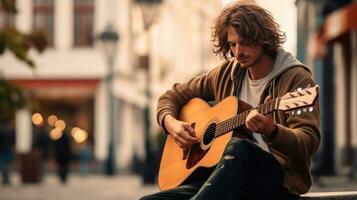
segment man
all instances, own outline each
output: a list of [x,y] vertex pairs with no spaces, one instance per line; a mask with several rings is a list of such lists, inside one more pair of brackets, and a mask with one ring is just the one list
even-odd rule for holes
[[[175,140],[176,144],[182,148],[188,148],[200,140],[194,136],[194,129],[187,123],[177,119],[181,107],[189,100],[194,97],[199,97],[207,101],[219,102],[228,96],[233,95],[255,107],[271,98],[275,98],[297,89],[315,85],[309,67],[301,63],[292,55],[281,48],[281,44],[285,41],[285,34],[278,29],[278,25],[269,12],[254,4],[233,3],[223,9],[217,19],[212,36],[215,43],[215,53],[226,59],[224,63],[212,70],[183,84],[175,84],[172,89],[168,91],[159,98],[157,117],[159,123]],[[251,140],[244,140],[234,137],[229,142],[220,161],[207,180],[192,183],[144,197],[143,199],[262,199],[286,199],[307,192],[312,184],[310,170],[311,157],[317,151],[320,141],[319,118],[319,106],[315,103],[313,111],[302,115],[293,115],[281,111],[265,116],[255,110],[250,113],[246,120],[245,125],[252,135]]]
[[15,136],[15,132],[13,128],[13,122],[10,120],[5,118],[0,120],[0,171],[2,178],[2,185],[10,185],[11,183],[11,177],[10,179],[11,171],[11,166],[14,159],[14,150]]
[[67,182],[70,169],[70,163],[72,154],[71,149],[71,142],[70,137],[67,131],[64,131],[61,137],[55,141],[55,158],[57,165],[57,172],[59,177],[62,184],[66,184]]

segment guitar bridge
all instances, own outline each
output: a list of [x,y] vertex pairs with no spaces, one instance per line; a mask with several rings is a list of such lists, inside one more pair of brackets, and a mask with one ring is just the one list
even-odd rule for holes
[[183,149],[183,160],[189,159],[188,158],[189,152],[189,148],[185,148],[187,149]]

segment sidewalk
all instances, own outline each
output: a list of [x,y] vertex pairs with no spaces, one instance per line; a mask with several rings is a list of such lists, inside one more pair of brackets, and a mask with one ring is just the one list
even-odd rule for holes
[[[40,184],[22,184],[18,175],[14,174],[12,175],[12,186],[0,186],[0,200],[70,200],[138,200],[141,196],[159,191],[157,185],[142,186],[140,177],[132,175],[123,175],[110,177],[102,175],[92,175],[85,177],[73,174],[69,178],[67,185],[62,185],[54,174],[46,175]],[[327,191],[331,192],[340,191],[348,191],[357,190],[357,182],[351,182],[345,177],[321,177],[319,183],[325,186],[319,186],[316,182],[311,189],[310,192],[320,192]]]
[[320,177],[319,180],[314,180],[313,186],[311,187],[310,192],[327,192],[346,191],[357,191],[357,180],[351,180],[346,176],[327,176],[325,177]]
[[131,175],[126,175],[110,177],[101,175],[91,175],[87,177],[84,177],[72,174],[69,178],[68,183],[63,186],[55,175],[46,175],[41,183],[37,184],[22,184],[21,181],[17,175],[12,176],[12,186],[0,186],[0,200],[78,200],[138,200],[141,196],[155,192],[159,190],[156,185],[144,186],[141,183],[140,177]]

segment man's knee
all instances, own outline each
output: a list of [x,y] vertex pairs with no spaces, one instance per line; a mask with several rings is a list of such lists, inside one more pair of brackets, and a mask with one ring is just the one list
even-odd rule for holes
[[229,156],[241,155],[245,153],[250,151],[252,149],[252,145],[254,145],[253,143],[248,140],[244,139],[240,139],[235,137],[233,137],[227,145],[225,150],[224,155],[231,155]]

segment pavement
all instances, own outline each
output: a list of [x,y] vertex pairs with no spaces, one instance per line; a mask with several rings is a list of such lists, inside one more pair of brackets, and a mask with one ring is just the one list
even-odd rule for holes
[[159,191],[157,185],[142,185],[140,177],[133,175],[108,176],[102,175],[90,175],[86,177],[74,174],[69,176],[69,179],[67,183],[63,185],[54,174],[46,175],[40,183],[33,184],[23,184],[18,175],[14,174],[12,176],[12,182],[10,186],[0,186],[0,200],[138,200],[141,196]]
[[[12,184],[9,186],[0,186],[0,200],[98,200],[138,200],[141,196],[159,191],[157,185],[143,185],[139,176],[127,174],[127,175],[108,176],[102,175],[90,175],[85,177],[77,174],[71,174],[67,184],[62,185],[55,174],[47,174],[40,183],[34,184],[23,184],[17,174],[13,172],[12,177]],[[316,182],[311,189],[310,192],[322,192],[327,191],[331,192],[340,191],[348,191],[357,190],[357,181],[351,182],[345,177],[321,177],[318,183]]]

